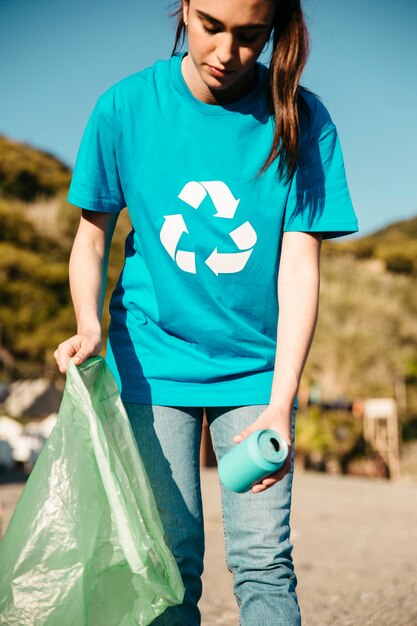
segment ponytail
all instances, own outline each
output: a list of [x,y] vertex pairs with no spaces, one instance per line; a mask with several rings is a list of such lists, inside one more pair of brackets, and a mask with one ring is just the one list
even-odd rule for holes
[[260,173],[265,172],[274,161],[279,157],[278,171],[282,177],[289,179],[293,174],[297,164],[299,143],[299,111],[300,107],[309,112],[300,92],[299,81],[308,57],[309,47],[309,38],[299,0],[275,0],[276,6],[273,29],[273,50],[269,67],[268,76],[270,105],[275,121],[275,128],[273,141],[270,153],[262,167]]

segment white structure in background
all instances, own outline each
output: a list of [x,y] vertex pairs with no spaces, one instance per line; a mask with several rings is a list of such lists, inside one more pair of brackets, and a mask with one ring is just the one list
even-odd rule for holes
[[0,418],[0,439],[3,439],[5,441],[9,441],[15,437],[19,437],[19,435],[23,435],[24,427],[18,422],[10,417],[7,417],[7,415],[2,415]]
[[21,435],[9,442],[13,450],[13,458],[16,463],[21,463],[26,471],[31,471],[42,448],[45,442],[43,438],[30,435]]
[[[5,413],[5,417],[0,417],[0,470],[10,470],[17,463],[23,465],[25,471],[31,471],[37,458],[51,431],[56,422],[57,416],[63,392],[58,390],[54,383],[46,379],[19,380],[8,386],[8,394],[1,404],[1,410]],[[36,418],[46,418],[41,421],[31,421],[25,427],[11,417],[23,417]]]
[[24,432],[28,435],[42,436],[46,440],[49,436],[53,429],[57,421],[58,413],[53,413],[41,421],[33,421],[26,424],[24,428]]
[[46,417],[52,413],[57,412],[62,398],[62,392],[58,390],[52,382],[46,379],[40,378],[41,379],[20,380],[13,383],[9,386],[9,393],[3,403],[3,410],[5,414],[14,417],[26,416],[29,417]]
[[[11,469],[15,463],[21,463],[26,471],[31,471],[43,447],[57,420],[57,414],[53,413],[48,417],[41,421],[33,421],[24,426],[15,420],[5,416],[0,418],[0,452],[4,457],[4,464],[1,457],[0,455],[0,465],[3,465],[6,470]],[[12,458],[10,463],[10,450]]]
[[11,418],[7,416],[0,416],[0,439],[9,440],[9,438],[15,437],[20,435],[24,433],[24,428],[22,424]]
[[397,402],[392,398],[370,398],[363,401],[363,415],[364,437],[365,441],[375,450],[379,453],[387,466],[389,471],[389,475],[391,479],[398,479],[400,473],[398,419]]
[[0,469],[3,470],[10,471],[14,465],[13,448],[12,441],[17,441],[19,437],[23,434],[24,430],[23,426],[17,421],[6,416],[0,416]]

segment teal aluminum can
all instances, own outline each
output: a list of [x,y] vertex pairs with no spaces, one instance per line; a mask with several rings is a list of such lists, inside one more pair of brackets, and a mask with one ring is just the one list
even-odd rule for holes
[[219,477],[223,485],[233,492],[242,493],[250,490],[252,486],[282,467],[288,455],[288,444],[277,431],[270,429],[264,429],[254,432],[241,442],[237,444],[227,453],[221,459],[218,466]]

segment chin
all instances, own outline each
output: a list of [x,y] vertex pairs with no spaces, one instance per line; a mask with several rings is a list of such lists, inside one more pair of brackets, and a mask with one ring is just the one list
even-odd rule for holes
[[202,76],[201,77],[206,86],[211,90],[217,90],[219,91],[231,87],[237,82],[236,79],[232,80],[225,78],[226,79],[221,79],[214,77],[209,73],[208,78],[206,73],[204,80]]

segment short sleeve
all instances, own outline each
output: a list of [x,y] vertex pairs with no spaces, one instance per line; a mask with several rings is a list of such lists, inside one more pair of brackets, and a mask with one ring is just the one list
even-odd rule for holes
[[312,118],[310,122],[312,129],[309,133],[309,137],[301,151],[299,162],[291,183],[286,208],[283,227],[283,231],[322,232],[324,238],[333,238],[353,233],[358,231],[358,223],[353,207],[346,179],[345,170],[342,152],[336,128],[324,106],[316,100],[312,109]]
[[114,113],[105,109],[103,95],[98,100],[90,116],[81,140],[67,198],[70,203],[85,209],[110,213],[118,212],[126,206],[118,171],[116,149],[116,136],[114,128]]

